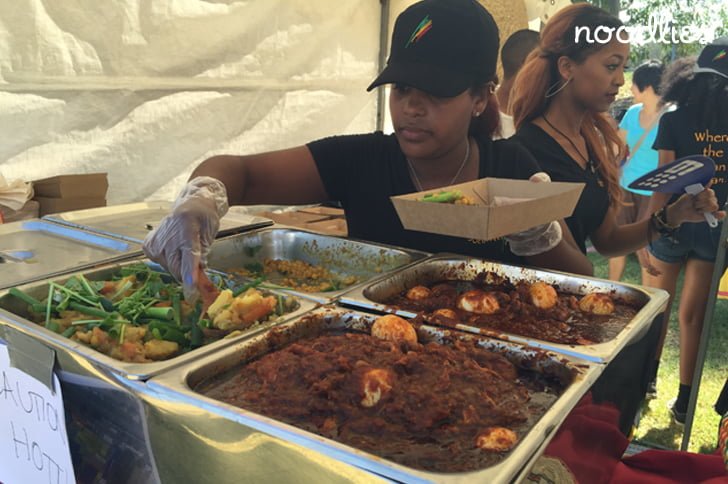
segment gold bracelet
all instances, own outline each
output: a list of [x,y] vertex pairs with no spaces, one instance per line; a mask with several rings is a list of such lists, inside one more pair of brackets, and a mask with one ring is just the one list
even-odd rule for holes
[[652,226],[660,235],[668,237],[673,237],[677,231],[680,226],[672,226],[668,224],[665,219],[666,217],[666,208],[664,207],[651,215],[650,222]]
[[660,212],[662,213],[661,217],[661,221],[664,225],[666,227],[671,229],[676,230],[680,227],[681,224],[673,225],[669,224],[667,220],[667,210],[669,206],[664,206],[661,210]]

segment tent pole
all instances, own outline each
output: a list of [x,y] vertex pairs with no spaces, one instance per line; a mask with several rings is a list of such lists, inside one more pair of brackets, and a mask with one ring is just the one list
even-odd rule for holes
[[725,265],[726,253],[728,249],[728,223],[724,222],[722,226],[710,289],[704,317],[700,342],[698,352],[696,358],[696,365],[693,376],[681,448],[682,451],[686,451],[689,444],[702,374],[708,347],[713,319],[714,309],[716,304],[719,282],[723,274]]
[[[379,54],[378,61],[378,73],[382,71],[385,66],[388,52],[389,23],[390,7],[390,0],[380,0],[381,11],[380,18]],[[376,130],[382,131],[384,127],[385,103],[385,89],[381,87],[377,91],[376,127]]]

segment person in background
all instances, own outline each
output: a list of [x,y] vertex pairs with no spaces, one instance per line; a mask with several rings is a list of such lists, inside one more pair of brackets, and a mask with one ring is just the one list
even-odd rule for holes
[[[682,157],[698,154],[709,156],[716,162],[716,174],[712,181],[719,205],[723,206],[728,198],[728,88],[728,37],[723,37],[704,47],[696,63],[693,58],[676,61],[667,71],[661,89],[664,102],[674,102],[678,109],[662,115],[653,148],[659,151],[659,166],[664,165]],[[650,244],[651,263],[661,275],[650,278],[649,285],[667,290],[671,295],[671,304],[676,294],[676,285],[679,274],[684,268],[684,279],[678,311],[680,334],[680,383],[677,396],[669,405],[674,420],[682,424],[685,420],[702,328],[719,241],[721,226],[713,228],[706,223],[692,224],[678,227],[668,222],[669,230]],[[680,196],[654,192],[650,198],[649,212],[656,212]]]
[[492,140],[498,125],[498,103],[494,94],[499,40],[497,26],[488,11],[475,0],[421,0],[398,15],[393,32],[391,51],[386,67],[368,89],[393,83],[389,103],[394,132],[330,137],[281,151],[243,156],[223,155],[209,158],[194,170],[191,179],[173,206],[173,210],[144,241],[145,254],[165,267],[184,285],[186,295],[194,297],[206,258],[228,204],[307,204],[336,200],[343,204],[350,237],[432,252],[451,252],[499,261],[555,268],[570,272],[590,273],[592,269],[587,257],[573,257],[568,244],[562,240],[562,225],[555,221],[497,241],[474,241],[404,229],[389,197],[423,191],[486,177],[530,180],[540,169],[528,150],[511,140]]
[[[630,224],[648,217],[647,210],[651,192],[629,188],[629,184],[648,172],[657,168],[658,161],[657,152],[651,148],[657,133],[657,124],[664,109],[659,93],[659,88],[664,67],[660,61],[650,60],[637,67],[633,73],[631,90],[635,104],[627,110],[619,125],[619,135],[628,147],[628,154],[622,166],[620,181],[623,197],[622,205],[618,212],[617,220],[620,225]],[[609,278],[616,281],[621,279],[626,263],[626,256],[620,256],[609,259]],[[649,264],[647,251],[643,248],[636,252],[643,272],[642,283],[646,283],[646,271],[655,271]]]
[[528,29],[522,29],[511,34],[504,44],[501,50],[501,61],[503,69],[503,80],[498,87],[496,94],[500,109],[501,137],[508,138],[515,134],[515,129],[512,114],[509,106],[511,89],[515,78],[529,53],[538,47],[539,39],[539,33]]
[[[631,90],[635,104],[627,110],[619,125],[619,135],[628,147],[628,154],[622,165],[620,181],[623,195],[622,206],[618,209],[617,222],[622,225],[631,224],[650,217],[648,210],[651,192],[629,188],[629,184],[645,174],[657,168],[658,164],[658,153],[652,147],[657,134],[657,128],[660,117],[671,105],[664,105],[660,96],[660,85],[665,65],[655,60],[649,60],[636,68],[633,73]],[[649,397],[656,396],[656,376],[669,324],[663,324],[654,359],[652,374],[647,391]],[[658,275],[657,271],[650,263],[650,257],[646,248],[635,251],[641,268],[642,284],[648,285],[650,276]],[[626,256],[609,258],[609,278],[616,281],[621,279],[626,263]]]

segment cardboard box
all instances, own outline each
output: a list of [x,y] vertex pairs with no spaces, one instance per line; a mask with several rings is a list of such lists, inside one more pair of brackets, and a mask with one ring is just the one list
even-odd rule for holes
[[343,215],[343,210],[327,208],[325,212],[335,211],[327,215],[307,212],[311,208],[299,210],[279,213],[269,212],[264,212],[259,215],[270,219],[280,224],[312,231],[328,235],[343,236],[347,236],[348,230],[345,218]]
[[[405,229],[480,240],[491,240],[570,216],[574,209],[584,187],[584,183],[568,183],[562,182],[536,183],[525,180],[487,178],[461,184],[399,196],[390,198]],[[422,202],[422,197],[427,194],[453,190],[458,190],[478,203],[477,205],[460,205],[445,203]],[[502,202],[504,197],[515,203],[496,205],[496,197]]]
[[305,213],[319,215],[334,218],[345,218],[344,210],[340,208],[321,206],[316,207],[304,208],[298,211],[301,213]]
[[348,227],[345,219],[337,217],[330,219],[304,224],[302,228],[327,235],[346,237],[348,233]]
[[108,188],[108,179],[106,173],[92,173],[88,174],[81,174],[63,175],[34,181],[33,186],[36,197],[57,198],[73,198],[77,199],[82,198],[105,199]]
[[39,217],[39,202],[32,200],[28,200],[22,208],[16,211],[4,206],[0,205],[0,223],[8,223],[37,218]]
[[315,222],[328,219],[327,217],[319,215],[304,213],[297,211],[289,211],[280,213],[268,212],[264,212],[259,215],[269,218],[277,223],[286,225],[297,226],[301,226],[306,223]]
[[106,198],[90,198],[86,197],[76,198],[60,198],[36,197],[33,199],[40,203],[40,217],[49,214],[77,210],[106,206]]

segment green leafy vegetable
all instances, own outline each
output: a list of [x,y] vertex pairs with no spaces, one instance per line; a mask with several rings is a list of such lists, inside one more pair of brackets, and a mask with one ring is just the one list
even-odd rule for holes
[[444,203],[452,203],[458,200],[463,197],[462,193],[456,189],[452,191],[441,191],[436,193],[428,194],[424,195],[421,200],[425,202]]

